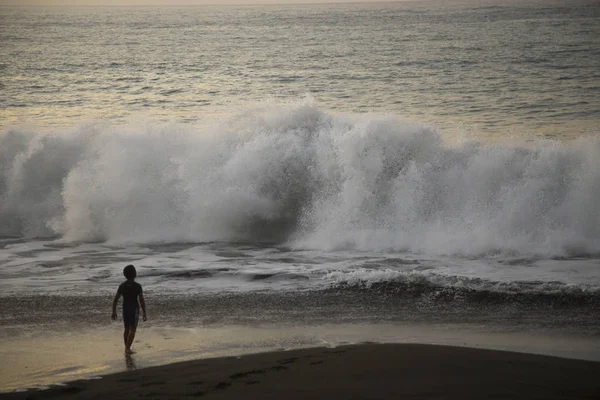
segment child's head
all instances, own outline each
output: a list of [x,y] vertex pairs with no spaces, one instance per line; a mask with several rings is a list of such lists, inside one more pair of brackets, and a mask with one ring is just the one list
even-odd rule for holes
[[123,272],[124,276],[129,280],[134,279],[136,276],[137,275],[135,267],[132,265],[128,265],[124,268]]

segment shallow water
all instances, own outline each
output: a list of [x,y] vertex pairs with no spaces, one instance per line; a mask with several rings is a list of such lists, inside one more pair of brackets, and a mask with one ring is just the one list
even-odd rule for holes
[[542,301],[546,298],[565,301],[586,302],[596,305],[600,295],[600,278],[597,273],[600,261],[593,257],[560,257],[554,258],[497,256],[474,258],[417,254],[408,252],[322,251],[311,249],[294,249],[279,245],[240,243],[197,243],[121,246],[98,243],[65,243],[60,240],[43,240],[33,241],[12,239],[3,241],[0,264],[1,287],[3,295],[46,295],[61,292],[71,295],[112,293],[123,279],[121,272],[122,266],[131,263],[137,265],[138,281],[151,293],[180,295],[217,294],[243,292],[326,290],[340,288],[375,292],[381,289],[410,292],[417,290],[429,294],[444,291],[458,296],[480,295],[479,300],[505,297],[507,302],[526,299]]

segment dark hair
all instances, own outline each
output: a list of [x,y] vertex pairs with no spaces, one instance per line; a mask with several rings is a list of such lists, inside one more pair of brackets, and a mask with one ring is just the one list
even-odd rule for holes
[[135,267],[132,265],[128,265],[124,268],[123,272],[124,276],[128,279],[134,279],[136,276],[137,275]]

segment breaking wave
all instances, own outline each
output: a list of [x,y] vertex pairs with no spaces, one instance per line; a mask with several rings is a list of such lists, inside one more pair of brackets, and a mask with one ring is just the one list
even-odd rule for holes
[[412,251],[429,254],[485,255],[494,254],[534,254],[547,256],[600,253],[600,140],[583,139],[567,144],[549,141],[530,143],[526,146],[469,142],[450,146],[431,128],[405,123],[391,116],[330,114],[307,101],[285,106],[265,106],[242,112],[209,129],[183,125],[142,125],[114,126],[91,124],[68,130],[42,133],[24,128],[12,128],[0,133],[0,236],[33,237],[60,236],[69,241],[91,241],[157,243],[223,241],[277,242],[300,248]]
[[532,281],[509,281],[503,282],[480,278],[448,275],[434,273],[404,272],[393,270],[359,270],[349,272],[337,271],[329,274],[324,278],[331,283],[331,288],[336,289],[365,291],[397,297],[413,299],[421,302],[440,303],[448,303],[452,302],[482,304],[508,304],[591,307],[593,309],[600,307],[600,287],[591,285],[566,284],[562,282]]

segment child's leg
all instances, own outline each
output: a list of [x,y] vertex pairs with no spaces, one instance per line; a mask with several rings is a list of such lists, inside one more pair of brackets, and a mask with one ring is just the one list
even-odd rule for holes
[[131,347],[135,337],[136,330],[136,326],[131,326],[133,327],[130,327],[128,336],[126,342],[126,350],[129,352],[131,352]]
[[123,335],[125,348],[127,349],[128,345],[127,347],[128,338],[130,333],[130,328],[129,326],[125,326],[124,330],[124,334]]
[[139,313],[138,308],[132,309],[127,310],[124,308],[123,312],[125,324],[127,330],[124,334],[125,348],[126,353],[132,354],[131,347],[134,340],[138,321]]

